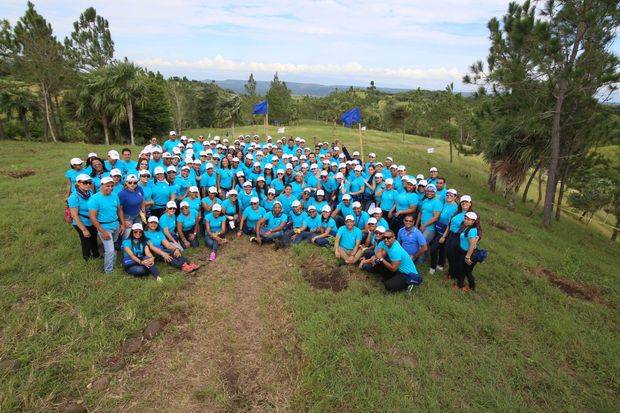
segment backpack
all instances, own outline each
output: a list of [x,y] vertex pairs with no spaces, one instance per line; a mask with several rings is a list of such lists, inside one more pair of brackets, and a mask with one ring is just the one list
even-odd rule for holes
[[[488,256],[488,250],[479,248],[477,245],[472,255],[471,259],[473,263],[481,263],[485,261]],[[470,230],[471,230],[472,226],[469,226],[463,233],[465,237],[467,237]]]

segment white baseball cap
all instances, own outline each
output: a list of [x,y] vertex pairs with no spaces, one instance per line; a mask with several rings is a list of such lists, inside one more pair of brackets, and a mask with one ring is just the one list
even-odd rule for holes
[[418,186],[427,186],[428,183],[427,182],[425,179],[422,179],[418,181]]
[[205,169],[213,169],[214,167],[214,165],[213,164],[209,162],[209,163],[206,164]]
[[463,202],[466,201],[471,202],[472,200],[471,196],[467,195],[463,195],[463,197],[462,195],[459,202]]
[[92,152],[91,152],[88,154],[88,158],[95,157],[99,156],[96,154],[98,153]]
[[356,165],[354,168],[355,171],[362,171],[363,169],[361,165]]
[[176,136],[176,134],[177,136],[176,131],[173,130],[169,132],[170,137],[171,136]]
[[373,217],[372,217],[368,219],[367,223],[370,224],[375,224],[377,223],[377,219]]
[[177,171],[175,166],[171,165],[167,167],[167,172],[174,172],[176,173]]
[[131,180],[136,181],[138,180],[138,179],[136,175],[134,174],[129,174],[125,179],[126,182],[133,181]]
[[316,191],[316,195],[319,196],[324,196],[325,194],[324,190],[320,189]]
[[79,182],[90,181],[93,179],[87,174],[78,174],[76,178],[76,182]]
[[307,209],[309,210],[307,211],[314,210],[316,211],[317,210],[316,206],[312,205],[310,205]]
[[370,157],[374,157],[372,158],[376,157],[376,154],[372,152],[367,155]]
[[447,193],[450,193],[454,195],[457,195],[457,190],[453,188],[451,188],[447,190]]
[[235,189],[231,189],[231,190],[227,192],[227,196],[236,195],[238,195],[238,193]]
[[436,172],[439,170],[435,167],[431,167],[429,170],[429,172]]
[[253,197],[250,199],[250,203],[259,203],[259,198],[257,197]]
[[244,187],[249,187],[247,186],[251,187],[252,185],[253,184],[249,181],[245,181],[243,184]]
[[348,215],[345,217],[345,221],[353,221],[355,220],[353,216],[354,215]]
[[143,231],[143,227],[141,223],[134,223],[131,228],[133,232],[133,230],[139,230]]
[[383,212],[383,211],[380,207],[376,207],[372,210],[372,214],[376,214],[377,213],[382,214]]
[[158,217],[154,216],[150,216],[147,221],[147,222],[151,223],[149,222],[154,222],[159,223],[159,221]]
[[383,226],[377,226],[375,230],[375,232],[383,233],[387,231],[386,230]]
[[406,169],[407,168],[403,165],[399,165],[397,168],[398,171],[405,171]]
[[210,186],[208,189],[208,193],[217,193],[217,188],[214,186]]
[[70,160],[70,164],[73,165],[79,165],[83,163],[83,160],[80,158],[75,157]]
[[421,180],[424,179],[424,175],[422,174],[418,174],[416,177],[417,180]]
[[111,150],[109,151],[108,152],[108,157],[110,157],[112,159],[116,159],[116,160],[120,159],[120,157],[119,153],[115,150]]
[[243,171],[237,171],[236,174],[237,177],[244,176],[245,176]]
[[293,207],[301,206],[301,202],[298,200],[294,200],[291,204],[292,208]]
[[265,177],[261,175],[262,176],[259,176],[255,179],[258,181],[256,182],[261,181],[265,182]]
[[220,211],[222,210],[222,206],[221,205],[216,203],[216,204],[213,205],[212,210],[215,211]]
[[268,194],[275,194],[276,192],[274,188],[269,188],[268,190]]
[[353,208],[361,208],[361,203],[357,201],[355,201],[352,205]]
[[358,151],[354,151],[352,155],[353,156],[359,156],[360,154]]
[[153,153],[157,152],[158,153],[162,153],[162,149],[158,146],[157,146],[151,149],[152,154]]
[[328,172],[324,170],[320,172],[320,176],[328,176]]
[[340,172],[339,172],[335,174],[335,179],[344,179],[344,175]]
[[386,185],[393,185],[393,179],[391,178],[387,178],[385,181]]
[[147,170],[140,170],[139,175],[142,176],[150,176],[150,172]]
[[465,213],[465,217],[474,220],[476,220],[478,217],[476,213],[472,211]]
[[122,176],[122,171],[121,173],[120,169],[115,168],[110,171],[110,176]]
[[172,208],[176,209],[177,207],[176,203],[174,202],[176,201],[169,201],[166,203],[166,207],[168,208]]
[[189,203],[187,201],[183,201],[180,203],[180,207],[182,208],[185,207],[189,207]]
[[351,199],[351,195],[349,194],[345,194],[342,196],[342,200],[349,200]]
[[190,186],[189,189],[190,192],[197,192],[195,193],[199,192],[199,190],[197,186]]

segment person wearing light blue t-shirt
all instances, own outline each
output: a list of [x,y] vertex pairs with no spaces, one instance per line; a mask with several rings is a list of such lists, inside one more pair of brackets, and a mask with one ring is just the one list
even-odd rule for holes
[[370,265],[373,269],[381,272],[384,276],[383,284],[389,292],[395,292],[404,290],[412,285],[417,286],[422,283],[422,278],[419,274],[411,257],[395,238],[394,232],[389,230],[384,233],[383,240],[379,243],[378,248],[384,251],[383,255],[374,261],[374,265]]
[[240,226],[236,236],[239,236],[243,233],[247,235],[254,236],[256,235],[256,228],[259,221],[262,218],[267,214],[264,208],[260,207],[258,197],[254,196],[255,197],[250,198],[249,205],[244,209],[241,217]]
[[154,256],[159,257],[174,268],[178,268],[187,273],[191,272],[199,268],[198,264],[190,263],[182,254],[182,249],[175,243],[170,242],[159,226],[159,220],[153,216],[148,219],[147,229],[144,233],[151,252]]
[[266,213],[264,217],[258,222],[258,230],[256,240],[259,244],[273,242],[282,239],[288,220],[288,216],[283,213],[282,205],[279,201],[275,201],[272,208],[272,211]]
[[66,203],[70,209],[72,220],[72,224],[78,234],[81,243],[82,255],[86,262],[90,259],[99,258],[99,253],[97,243],[97,230],[90,220],[89,209],[89,199],[93,196],[92,185],[92,179],[89,175],[83,174],[79,174],[76,178],[75,190],[70,195]]
[[112,193],[113,189],[114,181],[111,177],[104,177],[101,181],[100,191],[89,198],[88,202],[89,216],[92,223],[97,229],[99,238],[101,239],[104,249],[104,272],[108,273],[112,272],[116,257],[115,244],[121,229],[125,227],[122,208],[118,196]]
[[445,244],[448,267],[447,275],[456,282],[456,277],[459,264],[459,254],[460,250],[459,243],[459,237],[462,231],[463,231],[465,214],[468,212],[472,211],[473,206],[471,196],[467,195],[462,195],[459,200],[459,206],[455,214],[451,219],[447,231],[439,242]]
[[417,218],[417,223],[421,232],[423,233],[428,244],[434,238],[435,232],[435,222],[437,222],[444,204],[436,196],[436,187],[433,185],[427,185],[425,197],[421,204],[420,211]]
[[447,249],[446,240],[450,233],[450,223],[453,217],[458,212],[458,206],[456,199],[457,191],[453,189],[450,189],[446,191],[445,199],[439,218],[435,223],[435,237],[430,245],[430,251],[431,261],[429,273],[433,274],[436,270],[443,271],[446,260]]
[[189,203],[183,200],[180,204],[181,213],[177,216],[177,234],[179,237],[184,248],[197,247],[199,246],[198,236],[198,230],[201,217],[198,212],[190,209]]
[[211,248],[211,253],[209,259],[211,261],[216,261],[216,254],[220,247],[227,243],[227,241],[224,235],[226,231],[226,216],[222,214],[222,206],[218,204],[214,204],[210,213],[205,215],[205,242],[207,247]]
[[338,229],[334,245],[334,250],[336,258],[343,259],[347,264],[351,265],[355,264],[361,255],[360,245],[362,241],[363,235],[361,230],[355,226],[355,222],[352,215],[347,215],[345,218],[345,225]]
[[[473,259],[473,254],[476,248],[479,237],[478,230],[475,225],[478,218],[476,212],[470,211],[465,214],[463,225],[463,230],[459,235],[459,254],[457,259],[456,286],[464,291],[475,290],[475,279],[473,275],[473,270],[476,263]],[[465,278],[467,278],[467,286],[464,285]]]

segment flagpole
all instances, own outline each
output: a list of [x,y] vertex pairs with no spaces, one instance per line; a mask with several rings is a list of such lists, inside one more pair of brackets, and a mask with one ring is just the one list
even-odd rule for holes
[[268,113],[266,113],[265,116],[264,128],[265,132],[265,139],[266,139],[268,128]]
[[362,162],[364,159],[364,155],[363,142],[362,135],[361,122],[359,122],[358,125],[359,136],[360,146],[360,151]]

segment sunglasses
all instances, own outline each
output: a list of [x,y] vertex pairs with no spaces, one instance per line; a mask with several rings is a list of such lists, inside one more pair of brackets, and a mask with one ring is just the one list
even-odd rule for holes
[[92,181],[81,181],[81,183],[87,185],[91,185],[92,183]]
[[132,185],[137,185],[137,181],[131,181],[127,182],[127,184]]
[[143,230],[138,229],[134,229],[133,232],[143,232]]
[[176,210],[176,208],[174,207],[170,207],[166,209],[170,210]]
[[396,237],[392,236],[384,236],[384,239],[389,240],[389,239],[393,239]]

